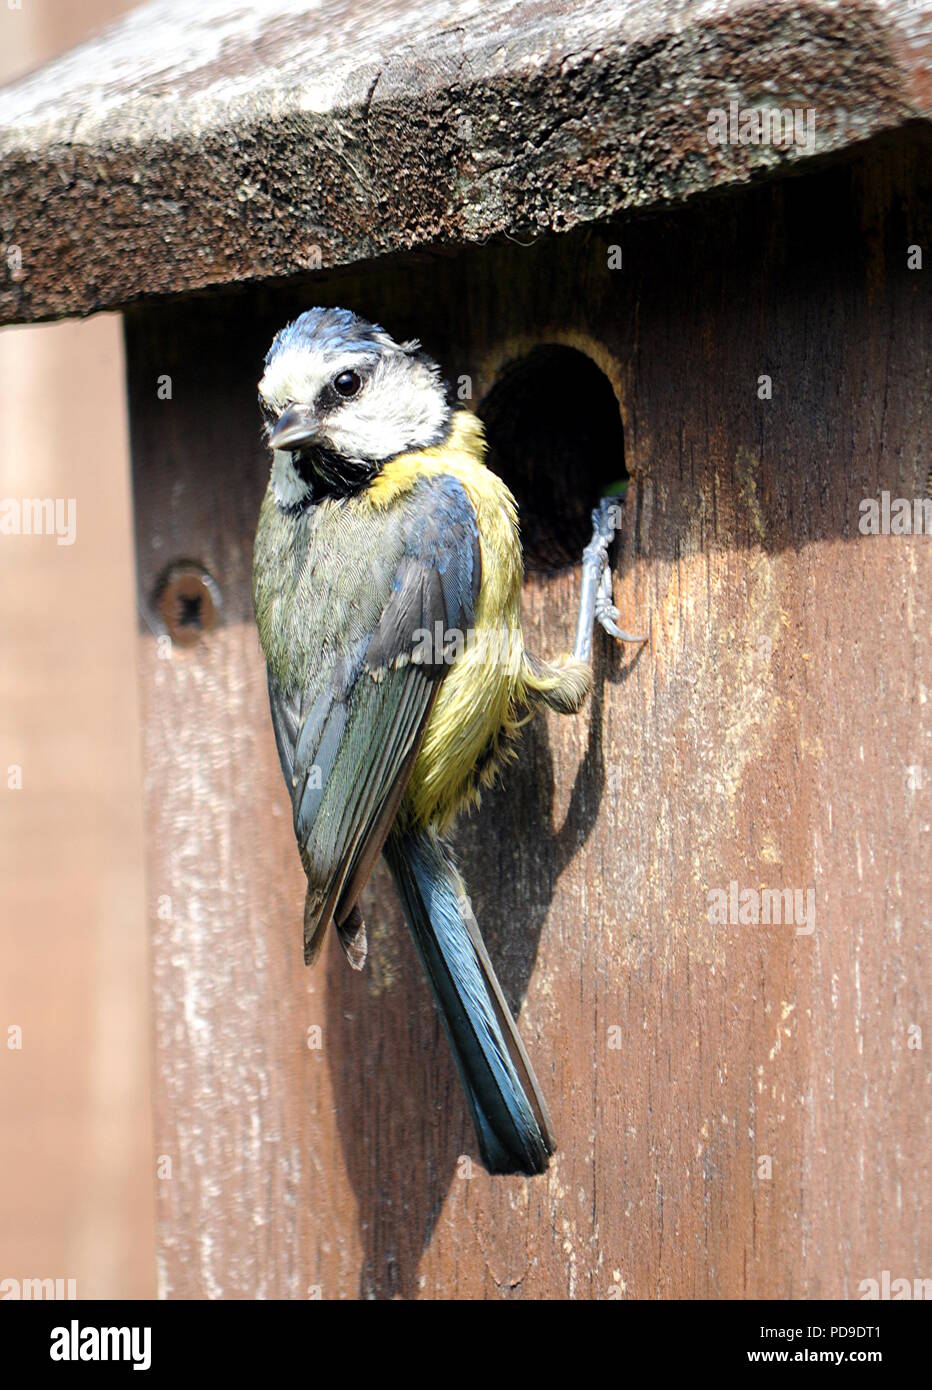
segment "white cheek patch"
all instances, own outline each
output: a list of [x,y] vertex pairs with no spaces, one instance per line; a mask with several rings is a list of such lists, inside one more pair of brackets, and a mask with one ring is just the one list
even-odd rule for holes
[[273,454],[273,461],[271,473],[271,483],[274,496],[279,505],[286,508],[292,508],[302,503],[310,495],[310,488],[297,471],[293,463],[291,455],[285,451],[275,450]]
[[400,356],[382,360],[372,379],[364,388],[357,400],[350,401],[328,421],[328,436],[334,450],[350,458],[376,459],[388,458],[411,449],[426,447],[440,437],[448,415],[448,409],[437,375],[426,366]]

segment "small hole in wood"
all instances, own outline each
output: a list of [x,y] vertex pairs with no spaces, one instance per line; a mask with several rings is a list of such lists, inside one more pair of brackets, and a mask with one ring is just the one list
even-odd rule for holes
[[591,510],[610,485],[626,479],[624,435],[619,405],[609,379],[589,356],[574,348],[554,344],[537,346],[521,358],[506,364],[478,408],[488,436],[490,466],[505,479],[518,501],[526,568],[530,571],[552,572],[580,562],[582,551],[591,536]]
[[164,571],[155,588],[154,600],[163,628],[179,646],[193,646],[202,636],[216,625],[218,609],[222,603],[219,588],[204,568],[192,562],[177,562]]
[[179,599],[177,622],[178,627],[192,627],[200,629],[202,625],[202,594],[180,594]]

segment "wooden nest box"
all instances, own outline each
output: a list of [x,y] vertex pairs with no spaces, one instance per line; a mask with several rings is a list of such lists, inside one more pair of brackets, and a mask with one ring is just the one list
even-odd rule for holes
[[[932,38],[927,11],[907,3],[510,2],[242,5],[161,0],[0,95],[0,321],[14,323],[118,309],[124,312],[137,548],[155,1051],[156,1152],[162,1288],[169,1295],[552,1297],[852,1296],[883,1268],[915,1273],[930,1191],[922,1105],[929,1063],[909,1041],[923,1018],[930,798],[930,536],[864,527],[865,501],[929,498]],[[267,470],[255,392],[274,330],[313,304],[341,304],[423,343],[487,425],[493,461],[520,501],[527,554],[525,622],[539,651],[569,649],[589,510],[608,481],[631,478],[614,559],[615,595],[626,625],[651,633],[640,655],[597,638],[597,694],[578,721],[543,716],[526,730],[518,761],[456,838],[476,909],[551,1107],[559,1148],[546,1178],[489,1179],[476,1164],[467,1111],[386,875],[369,885],[370,965],[355,977],[335,949],[313,973],[301,964],[302,877],[273,741],[250,595],[251,544]],[[755,923],[753,894],[787,890],[807,905],[804,918]]]

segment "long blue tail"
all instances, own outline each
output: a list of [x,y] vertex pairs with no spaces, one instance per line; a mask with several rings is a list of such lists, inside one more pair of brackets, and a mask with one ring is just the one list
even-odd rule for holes
[[544,1171],[555,1147],[546,1106],[482,940],[462,881],[440,839],[427,831],[391,832],[384,852],[401,898],[405,915],[436,1000],[474,1122],[483,1164],[490,1173],[539,1173]]

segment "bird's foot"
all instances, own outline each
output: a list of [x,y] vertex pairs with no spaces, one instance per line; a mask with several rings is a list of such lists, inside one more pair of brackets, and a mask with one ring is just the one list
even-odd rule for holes
[[612,588],[612,576],[608,553],[620,516],[623,499],[617,496],[605,496],[592,514],[593,534],[583,553],[583,580],[576,640],[575,655],[578,660],[588,662],[591,657],[592,632],[595,620],[607,632],[618,640],[636,643],[647,641],[646,636],[629,633],[618,626],[619,612],[613,601]]
[[606,565],[600,587],[595,600],[595,617],[605,631],[619,640],[630,643],[644,643],[647,639],[646,635],[632,634],[618,627],[619,612],[612,600],[610,569]]

